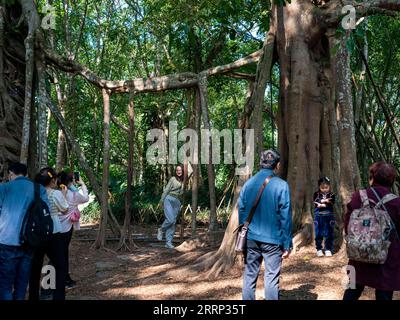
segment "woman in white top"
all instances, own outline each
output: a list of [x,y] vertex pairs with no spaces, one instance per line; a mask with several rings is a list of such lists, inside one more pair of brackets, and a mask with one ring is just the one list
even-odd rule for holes
[[[74,180],[73,174],[62,171],[58,174],[59,179],[59,183],[60,187],[66,186],[67,188],[66,198],[69,206],[68,212],[66,215],[60,216],[60,220],[63,232],[67,232],[68,236],[67,238],[68,246],[66,252],[66,258],[68,262],[69,262],[69,245],[71,241],[73,230],[80,230],[80,224],[79,219],[74,218],[73,215],[79,212],[78,206],[85,203],[89,201],[89,197],[87,188],[85,184],[79,175],[79,180]],[[69,263],[68,264],[68,271],[66,281],[66,288],[72,288],[77,283],[71,279],[69,272]],[[74,182],[81,187],[80,190],[75,186]]]
[[50,168],[43,168],[36,177],[35,181],[45,187],[48,197],[50,205],[50,213],[53,220],[53,234],[50,241],[45,245],[35,251],[33,258],[31,274],[29,286],[29,300],[39,300],[40,277],[44,259],[44,255],[47,255],[55,269],[56,274],[56,287],[53,294],[53,300],[65,300],[65,282],[68,269],[68,262],[65,258],[65,251],[68,250],[68,238],[60,219],[68,213],[69,205],[66,199],[67,191],[66,187],[60,190],[57,189],[57,175],[54,169]]

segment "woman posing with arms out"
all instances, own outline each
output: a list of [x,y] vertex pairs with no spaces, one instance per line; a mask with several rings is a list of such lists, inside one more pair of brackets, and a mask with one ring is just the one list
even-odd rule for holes
[[[165,219],[163,223],[159,229],[158,228],[157,238],[159,241],[163,241],[163,235],[165,232],[166,242],[166,248],[174,249],[172,242],[175,231],[177,217],[180,211],[181,203],[181,199],[184,192],[184,178],[185,174],[183,165],[177,165],[175,172],[175,176],[171,177],[171,178],[165,188],[163,193],[159,204],[164,206],[164,211]],[[188,164],[188,173],[187,177],[191,177],[192,169],[189,162]]]
[[42,168],[34,180],[45,187],[50,205],[50,213],[53,220],[53,234],[48,244],[40,248],[35,251],[32,263],[32,267],[29,285],[29,300],[39,300],[40,279],[45,253],[55,268],[56,283],[56,287],[53,294],[53,300],[65,300],[65,281],[68,268],[68,264],[66,260],[65,253],[68,247],[68,235],[64,231],[63,225],[61,223],[60,218],[68,213],[69,206],[66,198],[67,188],[65,187],[59,191],[57,187],[57,175],[54,169],[50,168]]
[[[78,208],[79,205],[89,202],[88,190],[85,184],[79,174],[79,179],[75,180],[73,174],[63,171],[59,173],[59,183],[60,187],[66,186],[67,188],[66,199],[68,203],[69,207],[67,215],[60,216],[60,221],[62,226],[63,232],[65,232],[67,236],[67,245],[65,254],[68,265],[67,267],[66,288],[71,288],[76,285],[76,281],[72,280],[69,273],[69,247],[72,237],[73,230],[80,230],[80,212]],[[80,191],[75,185],[80,186]]]
[[[347,210],[344,221],[346,234],[349,233],[348,227],[350,221],[351,227],[351,233],[358,232],[364,228],[369,228],[372,223],[370,218],[367,217],[360,222],[363,226],[351,224],[352,212],[368,204],[373,207],[381,200],[385,203],[380,208],[385,210],[390,216],[392,227],[391,232],[386,236],[389,236],[390,243],[386,260],[383,264],[371,263],[349,260],[349,265],[353,266],[355,270],[355,288],[350,288],[345,291],[343,300],[357,300],[361,295],[365,287],[368,286],[375,289],[375,295],[377,300],[392,300],[393,292],[400,290],[400,241],[399,237],[400,233],[400,198],[390,194],[396,177],[396,171],[393,165],[383,162],[378,162],[371,165],[369,169],[369,181],[370,187],[360,192],[355,192],[349,204],[347,204]],[[362,194],[364,198],[364,205],[361,198]],[[380,224],[385,221],[380,220]]]

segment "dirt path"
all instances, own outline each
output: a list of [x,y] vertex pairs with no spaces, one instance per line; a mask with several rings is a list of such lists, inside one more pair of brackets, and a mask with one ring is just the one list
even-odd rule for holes
[[[75,232],[71,247],[70,257],[71,263],[70,267],[72,276],[78,283],[76,287],[67,291],[67,299],[155,299],[159,300],[188,299],[210,300],[221,299],[241,299],[242,275],[242,270],[241,266],[236,266],[227,273],[223,274],[216,280],[206,280],[204,275],[192,269],[191,265],[195,258],[214,249],[206,248],[185,255],[183,260],[183,254],[174,250],[163,248],[161,243],[154,241],[155,233],[151,234],[149,229],[135,236],[154,242],[143,241],[137,243],[141,246],[133,252],[111,252],[91,249],[92,241],[88,240],[95,237],[95,229],[90,228]],[[344,276],[342,268],[347,262],[335,256],[331,258],[319,258],[315,256],[315,250],[311,247],[307,247],[298,252],[289,259],[284,261],[281,279],[281,299],[304,300],[341,299],[343,292],[342,283]],[[256,295],[258,300],[263,298],[263,277],[261,273],[258,283]],[[361,299],[374,299],[373,290],[367,289]],[[117,242],[109,242],[108,248],[116,250]],[[400,294],[396,293],[394,299],[400,299]]]

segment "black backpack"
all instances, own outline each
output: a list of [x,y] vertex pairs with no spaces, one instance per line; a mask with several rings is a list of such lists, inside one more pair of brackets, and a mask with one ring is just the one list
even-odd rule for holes
[[40,185],[34,182],[34,198],[32,202],[25,215],[20,233],[20,243],[22,246],[34,248],[44,245],[50,238],[53,232],[53,221],[51,217],[49,208],[45,201],[42,200],[40,196]]

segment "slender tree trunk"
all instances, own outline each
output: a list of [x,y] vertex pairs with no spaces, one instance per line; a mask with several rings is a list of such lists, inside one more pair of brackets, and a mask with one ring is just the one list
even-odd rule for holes
[[[238,225],[238,199],[242,187],[249,177],[249,175],[239,175],[237,184],[234,188],[234,194],[232,210],[227,228],[226,228],[223,240],[218,250],[205,255],[199,258],[195,263],[195,267],[204,270],[209,270],[208,276],[215,279],[223,271],[231,267],[235,260],[235,253],[234,248],[236,235],[234,232]],[[242,117],[239,124],[242,129],[248,129],[251,127],[250,118],[258,103],[264,103],[260,97],[264,97],[265,87],[262,83],[263,81],[267,82],[270,78],[270,71],[272,66],[275,38],[275,20],[271,20],[270,24],[270,28],[263,45],[262,55],[257,65],[256,78],[255,82],[250,82],[248,94]],[[242,137],[242,151],[246,152],[248,146],[245,141],[245,137]],[[266,79],[264,77],[266,73]]]
[[[218,228],[217,216],[216,205],[215,177],[215,170],[214,165],[212,162],[212,141],[211,134],[208,138],[209,154],[207,167],[208,175],[208,179],[210,202],[210,220],[209,231],[216,231]],[[205,74],[199,74],[199,87],[200,103],[202,112],[202,116],[205,130],[211,130],[208,107],[208,100],[207,77]]]
[[107,224],[109,197],[108,189],[109,183],[110,156],[110,96],[108,91],[104,89],[102,90],[103,100],[104,115],[103,122],[104,137],[103,156],[103,169],[102,186],[101,209],[101,216],[99,230],[94,246],[96,248],[104,248],[105,244],[106,230]]
[[127,175],[127,190],[125,196],[125,216],[124,223],[121,234],[119,245],[119,249],[126,247],[129,251],[129,246],[133,244],[132,233],[131,220],[132,212],[131,208],[133,180],[133,169],[134,147],[135,128],[134,125],[134,97],[133,92],[129,102],[128,108],[129,120],[128,147],[129,146],[128,166]]
[[[57,142],[56,161],[56,171],[58,172],[62,170],[65,166],[66,162],[65,163],[66,155],[66,141],[65,136],[63,130],[62,131],[59,127],[58,132]],[[65,100],[63,97],[62,93],[57,74],[55,72],[53,75],[56,93],[58,107],[60,111],[63,118],[65,118]],[[96,150],[95,146],[93,146],[95,150]]]
[[38,88],[38,125],[38,160],[39,168],[47,167],[48,163],[48,154],[47,131],[47,107],[45,102],[46,90],[46,85],[45,66],[43,62],[43,56],[38,55],[36,62],[38,78],[39,85]]
[[[51,100],[47,93],[47,95],[45,99],[46,103],[51,111],[56,121],[58,126],[62,129],[65,135],[67,143],[71,145],[72,150],[78,159],[80,166],[83,170],[88,178],[90,183],[92,187],[98,202],[102,205],[103,195],[102,190],[97,182],[96,177],[83,152],[76,140],[65,120],[62,116],[58,109],[54,105]],[[121,229],[116,219],[111,210],[109,205],[107,205],[108,213],[110,215],[111,219],[110,223],[113,229],[115,227],[119,237],[121,234]],[[108,175],[107,178],[108,181]]]
[[273,60],[269,58],[273,55],[274,45],[267,45],[271,43],[273,44],[275,40],[275,33],[271,30],[265,37],[263,49],[263,53],[259,61],[256,75],[257,81],[255,84],[256,86],[254,93],[251,98],[249,107],[254,110],[251,117],[251,128],[253,128],[255,132],[255,164],[259,164],[260,154],[264,148],[264,138],[263,134],[264,130],[264,124],[263,120],[264,112],[264,99],[267,82],[271,80],[271,72]]
[[28,24],[28,34],[25,40],[25,57],[26,61],[25,74],[25,94],[23,130],[21,151],[20,158],[20,162],[26,164],[28,163],[30,136],[31,134],[30,130],[31,124],[31,111],[34,98],[33,86],[34,62],[34,58],[35,50],[34,52],[35,33],[38,26],[38,17],[33,2],[25,1],[21,1],[22,8],[25,19]]
[[[188,168],[189,165],[187,159],[185,159],[183,164],[184,168],[184,173],[183,188],[184,192],[182,196],[182,206],[181,213],[179,218],[180,222],[180,239],[182,242],[184,238],[185,226],[185,217],[184,215],[186,211],[185,208],[187,201],[186,191],[188,187],[189,183]],[[187,101],[186,124],[186,128],[193,128],[193,122],[192,117],[193,119],[194,104],[192,103],[193,97],[192,99],[193,93],[187,90]],[[191,154],[191,150],[187,150],[185,156],[188,158],[194,158],[194,155]],[[188,143],[190,139],[189,137],[186,137],[186,143]],[[196,152],[198,151],[193,151]]]
[[353,99],[351,83],[350,55],[346,47],[348,36],[345,36],[340,39],[333,42],[339,47],[334,58],[335,74],[334,73],[337,101],[337,116],[339,132],[340,166],[340,174],[339,178],[341,202],[343,213],[346,205],[350,200],[352,194],[360,185],[360,178],[357,161],[356,152],[356,145],[354,127]]
[[[196,233],[197,223],[196,223],[198,204],[199,185],[200,171],[200,165],[198,160],[198,164],[193,164],[192,194],[192,201],[191,224],[191,231],[192,237],[196,237]],[[201,116],[200,95],[198,89],[195,90],[194,109],[194,128],[199,138],[200,136],[200,128]],[[197,154],[199,155],[199,150],[197,150]]]

